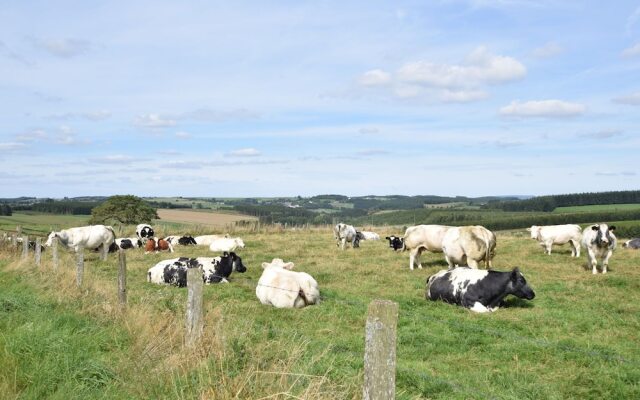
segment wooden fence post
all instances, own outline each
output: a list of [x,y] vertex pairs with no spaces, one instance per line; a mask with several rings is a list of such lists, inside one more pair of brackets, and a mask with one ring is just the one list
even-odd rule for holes
[[84,249],[81,245],[78,249],[77,254],[77,264],[76,279],[77,285],[78,287],[82,287],[83,282],[84,266]]
[[126,284],[126,257],[124,249],[119,249],[119,261],[118,284],[118,296],[119,302],[122,307],[126,306],[127,301]]
[[189,268],[187,272],[187,280],[188,294],[186,318],[186,332],[185,343],[187,347],[194,347],[198,343],[203,330],[203,270],[199,267],[197,268]]
[[28,256],[28,247],[29,243],[28,236],[24,235],[22,237],[22,259],[26,259]]
[[36,238],[35,245],[35,262],[37,267],[39,267],[41,264],[41,238]]
[[53,269],[57,274],[59,260],[58,259],[58,238],[54,237],[52,241],[52,245],[51,247],[52,251],[53,265]]
[[13,235],[12,233],[12,251],[17,251],[17,239],[18,235],[14,233]]
[[364,377],[363,400],[390,400],[395,398],[396,343],[398,311],[398,303],[386,300],[374,300],[369,304],[365,332]]
[[101,253],[101,259],[102,261],[106,261],[108,257],[109,247],[103,244],[102,246]]

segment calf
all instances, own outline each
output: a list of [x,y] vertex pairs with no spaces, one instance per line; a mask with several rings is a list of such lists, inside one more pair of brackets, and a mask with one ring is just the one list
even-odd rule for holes
[[203,271],[202,279],[205,284],[218,283],[228,283],[228,279],[233,270],[242,273],[246,272],[246,268],[242,263],[241,258],[233,253],[225,253],[219,257],[205,257],[191,258],[183,257],[161,261],[149,269],[147,275],[147,281],[158,284],[167,284],[182,287],[187,286],[187,272],[189,268],[196,268],[201,267]]
[[401,237],[395,236],[391,235],[393,236],[388,236],[384,238],[389,241],[389,247],[393,249],[394,251],[403,250],[404,248],[404,239]]
[[624,242],[623,247],[627,248],[636,249],[640,249],[640,238],[635,238]]
[[572,255],[572,257],[580,257],[580,243],[582,232],[582,230],[579,225],[566,224],[562,225],[539,226],[533,225],[527,229],[531,234],[531,238],[538,241],[541,246],[544,247],[546,254],[551,255],[552,244],[559,244],[560,245],[570,243]]
[[605,274],[607,273],[608,262],[618,241],[613,233],[615,226],[607,226],[607,224],[598,224],[588,226],[583,230],[582,239],[582,244],[587,250],[588,267],[592,268],[592,273],[597,275],[597,269],[598,259],[602,260],[602,273]]
[[169,250],[170,252],[174,252],[172,245],[167,241],[163,239],[153,238],[148,238],[145,244],[145,254],[152,252],[156,252],[156,253],[160,251]]
[[272,305],[277,308],[301,308],[308,305],[317,304],[319,301],[319,292],[318,285],[314,278],[307,273],[291,271],[295,265],[291,262],[284,263],[282,259],[274,258],[271,263],[263,262],[262,266],[264,270],[258,282],[256,289],[256,295],[262,304],[268,305]]
[[488,270],[481,270],[464,267],[459,267],[449,270],[442,270],[428,278],[426,285],[426,298],[433,301],[439,300],[464,307],[476,312],[492,312],[497,310],[506,296],[510,295],[531,300],[535,297],[535,293],[527,283],[526,280],[517,267],[510,272],[503,272]]

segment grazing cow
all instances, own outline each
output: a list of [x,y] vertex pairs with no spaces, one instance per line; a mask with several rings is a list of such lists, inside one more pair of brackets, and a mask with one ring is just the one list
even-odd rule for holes
[[487,229],[481,226],[465,226],[461,227],[452,227],[447,230],[442,240],[442,249],[450,270],[456,266],[462,266],[467,265],[472,268],[477,269],[480,261],[484,260],[486,269],[492,267],[492,259],[495,255],[496,237],[494,233]]
[[636,249],[640,249],[640,238],[634,238],[623,243],[623,247],[627,248]]
[[228,283],[227,279],[234,270],[240,273],[246,272],[246,268],[242,263],[241,258],[234,253],[225,253],[219,257],[202,257],[194,258],[182,257],[161,261],[147,271],[147,281],[158,284],[167,284],[182,287],[187,286],[187,270],[190,268],[196,268],[200,267],[204,270],[202,278],[205,284],[218,283]]
[[580,242],[582,235],[582,230],[579,225],[567,224],[564,225],[538,226],[534,225],[527,229],[531,234],[531,238],[538,241],[541,246],[545,248],[545,253],[550,255],[553,243],[561,245],[570,242],[572,257],[580,257]]
[[380,240],[380,236],[377,233],[369,231],[361,231],[361,240]]
[[284,263],[282,259],[274,258],[271,263],[263,262],[262,266],[264,270],[257,284],[256,290],[256,294],[261,303],[267,305],[271,305],[277,308],[301,308],[310,305],[319,303],[320,295],[317,283],[313,277],[307,273],[292,271],[294,264],[291,262]]
[[163,239],[153,238],[147,238],[147,242],[145,244],[145,254],[152,252],[156,252],[168,250],[171,252],[174,252],[172,245],[167,241]]
[[343,251],[347,242],[351,243],[353,248],[358,248],[359,244],[360,238],[356,230],[353,226],[342,223],[338,223],[334,228],[334,238],[336,239],[337,245],[341,247]]
[[425,250],[431,252],[438,253],[443,251],[443,239],[446,233],[451,227],[442,225],[419,225],[417,226],[407,227],[403,240],[404,244],[403,250],[410,250],[409,265],[412,271],[417,261],[418,268],[422,269],[420,258],[421,253]]
[[607,224],[597,224],[588,226],[583,230],[582,241],[582,245],[586,248],[587,252],[588,267],[592,267],[592,273],[597,275],[597,269],[598,259],[602,260],[602,273],[605,274],[607,273],[608,262],[618,241],[613,233],[615,226],[607,226]]
[[404,248],[404,239],[401,237],[396,236],[392,235],[393,236],[388,236],[384,238],[389,241],[389,247],[393,249],[394,251],[403,250]]
[[458,267],[450,270],[442,270],[427,279],[426,288],[426,298],[433,301],[439,300],[464,307],[476,312],[492,312],[497,310],[506,296],[510,295],[531,300],[535,297],[535,293],[527,283],[524,277],[516,266],[512,271],[504,272],[472,269],[468,267]]
[[208,235],[196,236],[194,239],[197,245],[199,245],[210,246],[213,241],[219,239],[223,238],[227,238],[230,236],[227,234],[223,235]]
[[115,241],[115,234],[112,226],[96,225],[77,227],[50,233],[46,242],[45,246],[51,247],[53,239],[57,237],[62,244],[76,252],[81,247],[89,249],[94,249],[103,246],[108,248]]
[[209,251],[220,252],[229,252],[234,251],[238,249],[244,249],[245,245],[242,239],[238,237],[234,238],[222,238],[212,241],[209,247]]
[[151,226],[147,224],[138,224],[136,228],[136,234],[140,240],[141,239],[144,243],[148,239],[154,237],[155,232]]
[[174,235],[172,236],[168,236],[164,238],[167,241],[173,245],[177,245],[176,244],[185,246],[190,245],[197,245],[197,243],[193,237],[188,235],[182,236],[178,236]]

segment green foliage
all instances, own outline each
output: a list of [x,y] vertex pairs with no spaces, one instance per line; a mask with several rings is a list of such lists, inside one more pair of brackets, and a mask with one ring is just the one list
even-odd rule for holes
[[491,209],[499,209],[505,211],[552,211],[557,207],[606,204],[640,203],[640,190],[634,191],[618,191],[556,195],[535,197],[527,200],[511,201],[492,201],[486,204],[484,208]]
[[117,195],[109,198],[103,203],[92,210],[91,214],[92,216],[89,222],[90,224],[104,223],[113,220],[117,221],[122,224],[151,223],[152,219],[159,219],[156,210],[143,200],[133,195]]
[[0,207],[0,216],[11,216],[12,214],[12,207],[7,204],[1,204]]

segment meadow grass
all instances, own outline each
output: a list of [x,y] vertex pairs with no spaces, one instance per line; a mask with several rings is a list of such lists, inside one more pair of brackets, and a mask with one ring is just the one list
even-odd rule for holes
[[[129,307],[123,312],[117,307],[117,259],[113,254],[103,263],[96,254],[88,253],[84,289],[75,288],[73,255],[63,253],[63,266],[56,276],[48,259],[38,271],[30,262],[15,261],[6,249],[2,254],[1,293],[20,293],[32,307],[3,322],[0,350],[4,354],[0,385],[11,397],[36,398],[34,394],[53,393],[58,398],[150,398],[257,399],[261,398],[356,399],[362,396],[364,335],[367,304],[374,299],[391,299],[399,303],[397,362],[397,399],[589,399],[640,398],[640,349],[638,343],[640,301],[640,252],[619,248],[611,259],[609,275],[593,275],[586,268],[586,256],[574,260],[567,246],[556,246],[549,257],[525,232],[499,233],[495,269],[506,270],[518,265],[537,294],[533,302],[510,298],[506,306],[492,314],[475,314],[459,307],[424,300],[426,278],[446,266],[441,254],[423,254],[422,262],[426,269],[409,271],[407,253],[393,253],[384,242],[363,242],[360,249],[337,250],[330,230],[244,232],[246,248],[240,252],[248,272],[231,276],[231,283],[205,287],[205,334],[202,347],[190,352],[182,348],[186,290],[146,283],[146,270],[157,262],[170,257],[209,255],[205,248],[180,248],[176,254],[145,254],[140,250],[127,251]],[[276,309],[259,304],[254,288],[261,273],[261,263],[276,257],[295,262],[297,270],[308,272],[320,283],[322,304],[298,310]],[[70,339],[68,347],[51,348],[43,338],[38,353],[7,345],[6,336],[29,344],[29,327],[49,333],[44,316],[82,321],[84,328],[61,330],[63,338],[75,332],[88,332],[87,342]],[[70,354],[65,362],[69,376],[79,376],[74,365],[89,365],[87,374],[100,382],[85,388],[78,377],[49,389],[56,366],[52,363],[43,364],[46,371],[32,376],[31,366],[61,351]],[[379,228],[381,236],[399,232]]]
[[553,213],[572,213],[587,212],[610,211],[629,211],[636,210],[640,209],[640,204],[604,204],[602,205],[594,205],[576,206],[558,207],[553,210]]

